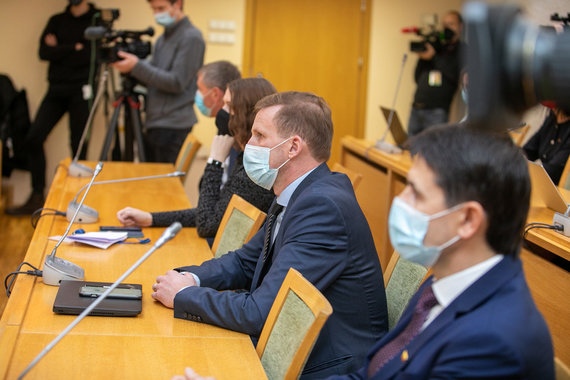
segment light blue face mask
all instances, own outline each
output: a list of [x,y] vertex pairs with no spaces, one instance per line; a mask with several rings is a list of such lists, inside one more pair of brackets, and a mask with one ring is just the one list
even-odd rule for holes
[[432,265],[436,262],[442,251],[457,242],[460,238],[458,235],[441,245],[428,247],[424,246],[423,242],[429,226],[430,221],[444,216],[461,208],[464,204],[462,203],[432,215],[428,215],[416,210],[398,197],[395,197],[392,203],[388,222],[389,226],[389,233],[392,246],[399,254],[403,258],[407,260],[427,267]]
[[468,103],[468,93],[466,88],[462,88],[461,91],[462,98],[465,104],[467,105]]
[[165,11],[166,12],[162,12],[154,14],[155,21],[160,25],[164,26],[166,27],[171,25],[174,24],[175,20],[176,20],[175,17],[171,16],[169,12]]
[[195,103],[199,110],[202,114],[208,117],[210,117],[212,112],[212,109],[204,105],[204,97],[199,90],[198,90],[195,95]]
[[267,190],[271,189],[276,179],[279,169],[285,165],[290,159],[287,160],[277,168],[269,168],[270,156],[270,152],[274,149],[291,139],[291,136],[280,143],[271,148],[250,145],[246,143],[243,159],[244,168],[249,177],[254,183]]

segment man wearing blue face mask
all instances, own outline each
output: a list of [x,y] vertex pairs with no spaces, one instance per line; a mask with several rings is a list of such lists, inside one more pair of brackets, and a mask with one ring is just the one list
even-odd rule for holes
[[372,348],[362,368],[347,379],[518,379],[553,379],[553,349],[550,334],[543,318],[535,306],[526,283],[519,254],[529,206],[530,182],[525,158],[508,136],[494,136],[456,126],[431,128],[410,141],[414,160],[408,175],[408,184],[401,194],[394,199],[389,216],[389,233],[392,244],[402,258],[427,266],[432,266],[433,276],[427,279],[410,302],[396,326]]
[[[267,189],[272,188],[277,197],[269,211],[266,224],[243,248],[196,266],[178,268],[158,277],[153,287],[153,298],[174,309],[174,317],[212,324],[248,334],[257,341],[272,304],[289,268],[295,268],[327,297],[334,311],[321,331],[303,372],[302,379],[318,379],[335,374],[342,374],[356,370],[363,361],[368,348],[387,331],[387,314],[382,272],[368,224],[356,200],[350,180],[344,174],[331,172],[325,163],[330,157],[333,130],[330,109],[323,99],[309,93],[287,92],[267,96],[258,102],[251,137],[245,148],[243,161],[246,172],[253,182]],[[227,289],[248,289],[248,292],[218,292]]]
[[147,87],[147,95],[145,133],[145,151],[148,161],[174,163],[186,136],[197,121],[193,107],[195,94],[197,90],[196,75],[203,63],[205,44],[201,33],[183,13],[183,0],[148,0],[154,13],[155,21],[164,27],[164,34],[157,39],[152,58],[150,62],[140,60],[135,55],[125,52],[119,52],[118,56],[123,59],[111,65],[124,74],[128,74]]

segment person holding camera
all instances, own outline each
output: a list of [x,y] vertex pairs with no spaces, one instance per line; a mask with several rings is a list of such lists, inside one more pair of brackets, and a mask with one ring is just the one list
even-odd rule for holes
[[463,26],[462,16],[456,11],[449,11],[443,18],[444,36],[441,44],[436,47],[429,43],[425,42],[425,51],[418,53],[419,59],[415,71],[415,81],[417,85],[408,125],[408,135],[413,136],[431,126],[448,122],[449,109],[455,92],[458,86],[461,67],[461,45],[460,38]]
[[[70,146],[75,157],[89,113],[88,100],[91,95],[88,86],[90,67],[90,48],[84,37],[84,30],[93,23],[98,11],[93,4],[89,3],[85,0],[69,0],[69,4],[63,13],[59,13],[51,17],[41,36],[40,41],[39,55],[40,59],[49,62],[48,77],[49,86],[26,138],[28,149],[28,159],[31,176],[32,192],[29,198],[23,205],[7,208],[4,213],[11,215],[22,215],[31,214],[37,209],[43,207],[44,199],[46,161],[43,144],[52,130],[65,113],[69,113]],[[85,146],[80,155],[80,159],[85,159],[86,155]]]
[[147,87],[147,97],[145,130],[145,151],[147,161],[156,162],[174,162],[187,135],[197,121],[193,107],[195,94],[197,90],[196,75],[203,63],[205,44],[202,34],[183,13],[183,0],[148,0],[156,21],[166,29],[157,40],[154,49],[154,53],[150,62],[140,60],[135,54],[119,51],[118,56],[122,59],[111,65],[123,74],[128,74]]

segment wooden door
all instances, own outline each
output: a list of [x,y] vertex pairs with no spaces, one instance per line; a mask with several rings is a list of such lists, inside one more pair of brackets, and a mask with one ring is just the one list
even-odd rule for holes
[[369,33],[370,25],[370,0],[247,0],[243,71],[245,76],[261,75],[271,81],[279,91],[297,90],[314,92],[325,99],[331,108],[334,127],[333,148],[330,163],[338,162],[340,155],[340,142],[343,135],[363,136],[365,108]]

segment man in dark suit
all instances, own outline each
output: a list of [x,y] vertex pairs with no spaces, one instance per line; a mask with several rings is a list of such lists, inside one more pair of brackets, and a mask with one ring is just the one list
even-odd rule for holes
[[[259,101],[251,138],[244,151],[244,166],[251,179],[262,187],[273,189],[277,197],[268,215],[266,224],[243,248],[197,266],[179,268],[159,277],[153,287],[153,297],[174,310],[175,317],[208,323],[249,334],[256,342],[272,304],[289,268],[295,268],[327,297],[334,311],[323,328],[305,367],[302,378],[318,378],[355,371],[364,360],[367,349],[387,331],[387,309],[381,269],[368,224],[357,202],[349,179],[343,174],[331,172],[325,162],[330,156],[333,129],[330,110],[324,100],[310,93],[288,92],[269,96]],[[249,289],[249,293],[219,292],[227,289]]]
[[532,298],[526,283],[519,255],[522,232],[529,208],[530,184],[525,158],[508,137],[501,138],[455,126],[427,130],[411,141],[413,164],[408,174],[408,185],[393,202],[389,219],[390,238],[393,245],[403,258],[428,266],[432,265],[433,275],[420,288],[409,304],[397,325],[372,348],[363,367],[356,373],[338,379],[550,379],[554,379],[552,342],[548,329]]

